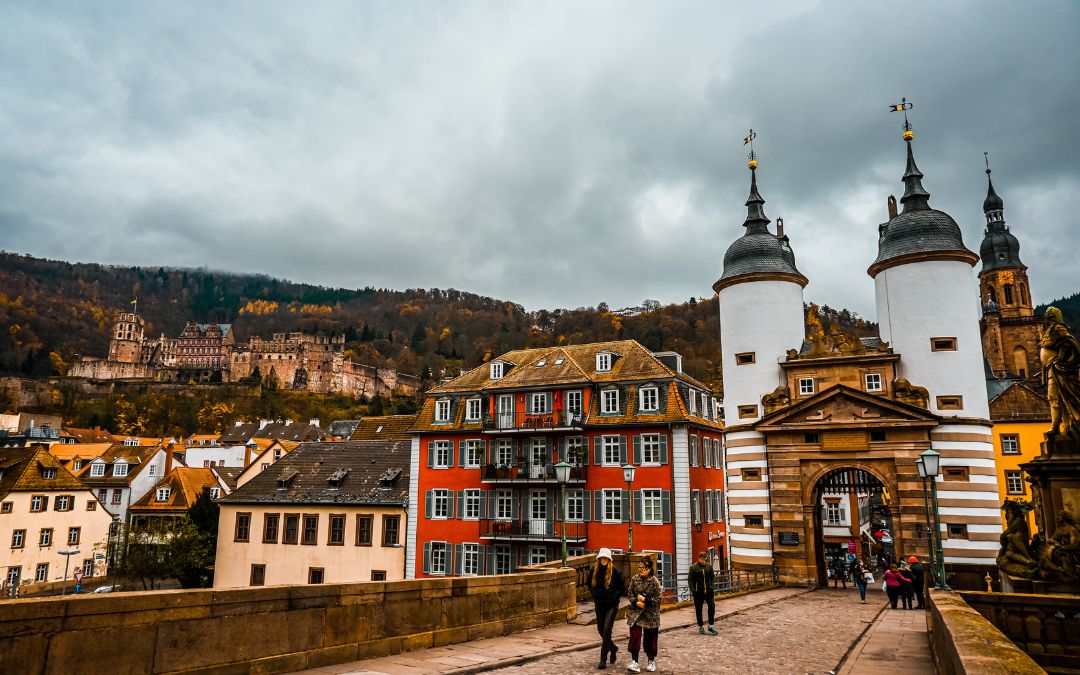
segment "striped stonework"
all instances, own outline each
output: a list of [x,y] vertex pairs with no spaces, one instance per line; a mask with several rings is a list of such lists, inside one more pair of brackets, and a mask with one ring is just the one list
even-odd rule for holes
[[[728,488],[729,531],[730,559],[737,566],[756,566],[772,564],[772,521],[769,505],[769,477],[764,434],[751,430],[741,430],[726,433],[726,465]],[[762,527],[746,527],[746,515],[761,516]],[[753,480],[747,475],[746,469],[757,471],[759,480]]]
[[[999,489],[997,481],[994,450],[990,425],[980,420],[973,424],[955,424],[950,420],[932,431],[930,436],[932,448],[941,454],[941,473],[937,480],[943,549],[947,563],[960,563],[993,565],[999,548],[999,538],[1002,532]],[[956,468],[966,472],[966,480],[954,475]],[[951,526],[963,526],[964,533],[958,535]]]

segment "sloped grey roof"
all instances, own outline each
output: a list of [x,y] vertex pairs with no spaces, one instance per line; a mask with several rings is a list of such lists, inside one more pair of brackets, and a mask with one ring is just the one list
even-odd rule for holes
[[879,244],[879,252],[874,264],[883,262],[906,255],[918,253],[954,251],[972,253],[963,243],[961,230],[952,217],[945,213],[935,209],[928,208],[902,212],[885,224],[880,233]]
[[794,253],[786,236],[777,236],[771,233],[768,228],[769,219],[764,215],[763,206],[765,201],[758,191],[756,180],[756,170],[752,170],[752,177],[750,194],[746,203],[748,213],[743,225],[745,229],[744,234],[730,245],[724,256],[723,271],[717,285],[734,278],[750,274],[767,273],[793,275],[805,279],[796,267]]

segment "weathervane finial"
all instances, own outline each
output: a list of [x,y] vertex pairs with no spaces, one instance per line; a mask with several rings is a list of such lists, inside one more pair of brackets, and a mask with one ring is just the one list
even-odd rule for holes
[[744,137],[744,145],[750,144],[750,151],[748,155],[748,166],[752,171],[756,169],[758,165],[756,154],[753,147],[753,142],[757,135],[751,127],[747,136]]
[[985,171],[987,175],[991,175],[991,171],[988,159],[988,152],[984,150],[984,160],[986,164],[986,169]]
[[907,102],[906,97],[902,97],[901,103],[890,105],[890,112],[895,112],[902,111],[904,114],[904,122],[902,126],[903,132],[902,136],[905,141],[910,142],[915,136],[907,116],[907,111],[913,108],[913,103]]

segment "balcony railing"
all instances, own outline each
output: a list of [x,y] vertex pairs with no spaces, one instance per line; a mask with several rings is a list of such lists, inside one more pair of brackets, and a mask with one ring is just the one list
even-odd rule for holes
[[552,430],[572,430],[581,429],[585,420],[585,415],[580,411],[555,410],[547,413],[534,413],[511,412],[497,413],[484,419],[484,425],[485,431],[494,432]]
[[[507,521],[494,519],[481,520],[480,527],[480,537],[497,540],[520,541],[543,541],[552,542],[561,541],[564,524],[560,521],[549,519],[524,519]],[[587,523],[583,522],[565,522],[567,542],[581,542],[587,538]]]
[[[485,464],[482,468],[481,481],[495,483],[557,483],[553,462],[535,463],[524,462],[511,465]],[[586,482],[586,466],[572,466],[568,484],[582,483]]]

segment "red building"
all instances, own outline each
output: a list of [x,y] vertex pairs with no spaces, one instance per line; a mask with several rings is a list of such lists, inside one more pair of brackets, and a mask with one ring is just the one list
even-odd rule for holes
[[[606,547],[626,551],[632,515],[634,551],[656,551],[667,584],[686,574],[696,552],[711,549],[722,565],[725,547],[723,446],[719,407],[706,386],[682,372],[681,357],[673,352],[652,353],[634,340],[510,351],[429,391],[413,427],[412,462],[406,560],[407,577],[510,573],[519,565],[559,559],[563,521],[554,464],[564,460],[573,465],[566,489],[566,540],[571,555]],[[629,463],[637,468],[630,491],[621,467]]]

